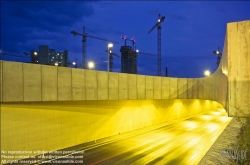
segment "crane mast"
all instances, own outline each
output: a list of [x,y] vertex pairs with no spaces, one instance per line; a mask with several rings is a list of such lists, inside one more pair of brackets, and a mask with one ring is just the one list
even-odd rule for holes
[[111,73],[113,70],[113,56],[115,56],[119,58],[120,58],[120,56],[112,52],[111,52],[109,56],[109,68]]
[[96,39],[109,42],[115,43],[119,44],[119,42],[111,40],[101,37],[90,35],[86,33],[86,27],[83,27],[83,34],[81,34],[75,31],[76,30],[71,31],[71,32],[74,36],[78,35],[83,37],[82,40],[82,65],[83,69],[86,69],[86,45],[87,37]]
[[161,76],[161,22],[164,22],[165,18],[165,16],[161,17],[161,16],[159,13],[158,22],[149,30],[148,35],[151,32],[157,27],[157,54],[158,52],[157,57],[158,55],[157,61],[158,67],[157,72],[158,76]]
[[84,26],[83,28],[82,43],[82,68],[85,69],[86,69],[86,39],[87,41],[85,30],[86,32],[86,28]]

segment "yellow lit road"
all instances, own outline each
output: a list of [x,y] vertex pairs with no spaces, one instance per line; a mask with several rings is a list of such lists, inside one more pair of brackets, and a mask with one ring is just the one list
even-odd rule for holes
[[199,162],[218,137],[231,120],[232,118],[228,117],[224,109],[217,109],[203,114],[159,129],[135,136],[121,140],[105,145],[91,149],[85,151],[83,155],[83,164],[96,165],[126,165],[130,164],[137,165],[143,165],[147,164],[156,165],[163,165],[167,164],[172,165],[194,165],[199,163]]

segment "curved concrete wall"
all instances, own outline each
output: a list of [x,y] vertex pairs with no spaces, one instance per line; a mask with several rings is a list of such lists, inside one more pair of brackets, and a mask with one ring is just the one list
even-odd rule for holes
[[130,131],[147,127],[158,124],[163,125],[173,123],[175,119],[188,118],[196,114],[216,108],[222,108],[222,106],[215,101],[192,99],[173,99],[171,100],[120,100],[98,101],[63,101],[59,103],[57,102],[34,102],[30,103],[26,102],[18,103],[3,103],[1,106],[1,150],[8,151],[17,151],[21,150],[34,151],[40,150],[43,151],[52,151],[72,146],[86,142],[88,142]]
[[172,78],[137,75],[118,73],[110,73],[91,70],[75,69],[51,66],[22,63],[2,61],[0,61],[1,73],[1,102],[40,101],[65,101],[88,100],[134,100],[157,99],[206,99],[216,101],[222,104],[228,111],[230,115],[243,115],[249,113],[250,101],[250,47],[250,21],[227,23],[227,30],[223,52],[222,60],[220,65],[216,72],[210,76],[205,78]]
[[166,99],[205,99],[218,101],[224,105],[224,98],[225,94],[218,91],[226,89],[226,86],[221,86],[222,83],[226,85],[225,81],[226,79],[225,75],[219,72],[207,78],[191,78],[193,79],[181,78],[158,77],[150,76],[106,72],[91,70],[76,69],[52,66],[1,61],[2,66],[3,80],[2,85],[3,89],[2,94],[2,102],[19,102],[42,101],[69,101],[92,100],[142,100],[153,99],[157,100]]

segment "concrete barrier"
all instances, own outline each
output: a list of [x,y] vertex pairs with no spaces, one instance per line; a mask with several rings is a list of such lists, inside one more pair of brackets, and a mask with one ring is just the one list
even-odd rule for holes
[[8,151],[17,151],[21,150],[32,151],[52,151],[83,143],[118,134],[166,122],[171,122],[175,119],[178,119],[184,117],[189,117],[197,113],[216,108],[223,108],[219,103],[213,101],[193,99],[174,99],[172,100],[110,100],[80,101],[67,101],[53,102],[51,101],[35,102],[9,103],[2,103],[1,108],[1,150]]

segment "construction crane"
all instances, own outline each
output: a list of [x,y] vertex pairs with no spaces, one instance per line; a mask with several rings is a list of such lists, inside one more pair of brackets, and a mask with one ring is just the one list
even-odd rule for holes
[[137,48],[136,53],[138,54],[142,54],[150,56],[157,56],[154,54],[144,52],[140,52]]
[[[132,42],[132,47],[134,51],[136,51],[137,54],[142,54],[152,56],[157,56],[155,55],[150,53],[140,52],[137,48],[136,50],[135,41],[135,37],[133,37],[129,40]],[[126,41],[128,40],[126,36],[122,36],[121,39],[123,39],[125,41],[124,46],[128,46],[127,45]]]
[[157,27],[158,32],[157,33],[158,39],[157,37],[158,44],[157,48],[158,52],[158,56],[157,60],[158,66],[158,76],[161,76],[161,23],[164,22],[165,18],[165,16],[161,17],[160,13],[158,17],[158,22],[149,30],[148,34],[151,32]]
[[121,36],[121,39],[125,40],[124,41],[124,46],[127,46],[127,39],[128,41],[127,36]]
[[[135,45],[135,38],[133,37],[129,40],[132,42],[132,47],[134,51]],[[128,40],[126,36],[123,36],[120,38],[124,40],[124,46],[127,46],[127,40]]]
[[28,57],[29,55],[30,54],[25,54],[25,56],[24,56],[21,54],[14,53],[8,52],[1,52],[3,51],[0,52],[1,56],[10,56],[19,57],[26,58],[30,58]]
[[115,43],[119,44],[119,42],[108,39],[101,37],[90,35],[85,32],[86,31],[86,27],[83,27],[83,34],[81,34],[75,31],[76,30],[71,31],[71,32],[74,36],[78,35],[83,37],[82,40],[82,65],[83,69],[86,69],[86,45],[87,37],[96,39],[109,42]]
[[113,56],[115,56],[119,58],[121,57],[115,53],[112,52],[112,50],[107,50],[105,51],[109,53],[109,59],[108,63],[109,67],[108,71],[112,72],[113,70]]

